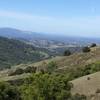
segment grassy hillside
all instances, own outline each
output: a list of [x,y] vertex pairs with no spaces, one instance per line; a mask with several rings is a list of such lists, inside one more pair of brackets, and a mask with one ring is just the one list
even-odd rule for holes
[[79,68],[85,67],[87,65],[95,62],[99,62],[100,60],[100,47],[94,47],[96,48],[91,48],[91,52],[85,53],[80,52],[82,53],[75,53],[69,56],[58,56],[51,59],[45,60],[35,63],[30,64],[22,65],[20,67],[35,66],[39,68],[42,68],[48,65],[48,63],[53,61],[54,62],[56,63],[58,67],[57,67],[56,71],[63,71],[61,72],[65,71],[70,68],[74,69]]
[[[68,98],[70,100],[99,100],[100,98],[100,81],[99,77],[100,73],[100,47],[93,47],[90,52],[84,53],[76,53],[69,56],[56,57],[51,59],[45,60],[39,62],[28,64],[30,63],[24,64],[20,64],[16,66],[12,66],[12,67],[13,68],[2,71],[0,71],[0,80],[9,82],[14,85],[18,83],[18,89],[21,89],[21,94],[24,99],[21,100],[34,100],[32,99],[33,97],[35,98],[39,97],[40,98],[35,100],[48,100],[43,98],[49,98],[51,99],[54,95],[55,100],[64,100],[64,98]],[[69,85],[68,86],[69,83],[73,83]],[[66,84],[66,88],[65,90],[65,86]],[[20,84],[21,87],[19,87]]]
[[80,94],[85,95],[88,97],[88,100],[100,100],[100,72],[95,72],[97,73],[92,74],[82,77],[79,78],[72,81],[71,82],[73,83],[73,87],[71,91],[73,95],[74,94],[78,94],[76,93]]
[[47,57],[47,54],[36,48],[30,45],[28,45],[24,43],[17,40],[9,39],[1,37],[0,38],[0,69],[8,68],[14,65],[20,64],[23,63],[33,62],[38,61],[45,58],[46,55]]
[[[51,59],[40,61],[41,62],[31,63],[30,65],[30,63],[15,65],[17,66],[12,66],[11,70],[16,70],[18,68],[24,69],[28,67],[36,67],[38,71],[42,69],[42,70],[46,70],[47,69],[49,64],[52,62],[54,62],[56,65],[57,67],[51,72],[63,73],[67,73],[72,70],[72,72],[77,72],[74,74],[78,74],[77,70],[80,70],[80,72],[88,69],[85,69],[89,67],[87,66],[92,66],[90,65],[96,62],[97,64],[98,62],[97,67],[100,61],[100,47],[94,47],[96,48],[91,48],[91,52],[85,53],[77,53],[73,54],[70,56],[61,56],[55,57]],[[85,74],[84,72],[83,74]]]
[[96,73],[81,77],[70,82],[74,83],[73,84],[72,93],[75,94],[77,93],[87,95],[91,95],[96,93],[97,89],[99,89],[100,87],[100,72],[96,72]]

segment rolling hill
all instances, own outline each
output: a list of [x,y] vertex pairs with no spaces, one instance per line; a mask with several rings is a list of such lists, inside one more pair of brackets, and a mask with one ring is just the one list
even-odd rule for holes
[[[58,67],[57,67],[56,71],[63,71],[61,72],[65,71],[70,68],[71,69],[72,68],[73,69],[85,67],[87,65],[91,64],[92,63],[99,62],[100,60],[100,47],[99,46],[97,47],[91,48],[91,52],[86,53],[80,52],[82,53],[75,53],[69,56],[58,56],[51,59],[51,58],[47,60],[45,60],[31,64],[29,65],[31,66],[35,66],[40,68],[47,65],[48,63],[52,61],[56,63]],[[27,66],[27,64],[25,65],[21,65],[25,67],[26,66]]]
[[38,61],[42,59],[45,59],[45,57],[48,57],[48,54],[44,52],[41,51],[43,50],[41,50],[30,45],[29,45],[17,40],[11,39],[0,37],[0,69],[9,68],[14,65],[15,65],[23,63],[34,62]]
[[[71,92],[73,95],[77,94],[78,96],[81,95],[85,95],[87,99],[78,99],[81,100],[99,100],[100,98],[100,81],[99,77],[100,73],[100,47],[99,46],[91,48],[91,51],[86,53],[80,52],[82,53],[75,53],[69,56],[59,56],[55,57],[45,60],[33,63],[20,64],[15,66],[12,66],[11,69],[3,70],[5,71],[0,71],[0,79],[1,81],[5,81],[9,82],[13,84],[23,84],[23,80],[34,74],[31,73],[36,73],[36,75],[40,72],[44,73],[48,68],[49,67],[53,68],[50,75],[65,75],[72,84],[72,87]],[[37,69],[32,72],[31,72],[34,68]],[[46,75],[48,74],[43,74]]]
[[21,64],[11,67],[15,69],[17,68],[21,68],[23,69],[28,67],[29,66],[33,67],[37,67],[38,69],[39,70],[47,68],[49,63],[51,62],[55,62],[57,64],[57,68],[53,71],[60,73],[65,73],[71,70],[74,71],[77,69],[80,70],[78,69],[82,69],[86,67],[88,66],[86,65],[90,65],[96,62],[100,62],[100,47],[93,47],[95,48],[91,48],[91,52],[85,53],[80,52],[82,53],[75,53],[69,56],[59,56],[55,57],[45,60],[44,60],[37,62],[29,64],[30,63],[22,64]]

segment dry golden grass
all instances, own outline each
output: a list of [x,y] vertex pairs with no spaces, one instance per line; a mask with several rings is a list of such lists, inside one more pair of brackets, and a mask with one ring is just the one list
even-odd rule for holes
[[77,93],[86,95],[89,96],[87,95],[91,95],[95,94],[98,89],[100,89],[100,72],[96,72],[96,73],[89,75],[81,77],[70,82],[74,83],[73,84],[72,93],[75,94]]
[[[62,56],[58,57],[58,56],[51,59],[44,60],[39,62],[35,63],[22,64],[17,66],[12,66],[12,68],[10,70],[16,70],[16,68],[23,68],[23,69],[29,66],[38,67],[38,69],[45,68],[45,65],[46,67],[48,63],[52,61],[56,62],[58,66],[58,69],[56,69],[62,71],[62,72],[67,70],[67,68],[71,68],[76,69],[78,67],[84,67],[84,66],[95,62],[100,61],[100,47],[94,47],[96,48],[91,48],[91,52],[85,53],[77,53],[73,54],[70,56]],[[7,75],[9,71],[9,70],[4,70],[6,71],[1,71],[0,74],[0,79],[4,77],[7,77]]]
[[73,84],[73,88],[71,89],[71,93],[74,95],[78,93],[78,94],[87,96],[87,100],[100,100],[100,72],[96,72],[96,73],[89,75],[81,77],[70,82]]

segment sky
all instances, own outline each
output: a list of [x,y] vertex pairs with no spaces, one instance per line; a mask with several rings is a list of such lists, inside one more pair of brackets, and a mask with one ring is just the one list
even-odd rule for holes
[[23,30],[31,31],[36,32],[40,32],[50,34],[56,34],[73,36],[77,36],[92,37],[100,37],[100,0],[0,0],[0,27],[6,27],[15,28]]

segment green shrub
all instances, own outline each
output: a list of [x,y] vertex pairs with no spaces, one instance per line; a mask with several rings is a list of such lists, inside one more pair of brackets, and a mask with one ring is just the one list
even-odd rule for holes
[[35,73],[36,71],[36,67],[34,67],[28,66],[25,70],[24,68],[24,72],[27,73]]
[[47,72],[51,73],[54,72],[54,71],[57,67],[57,63],[53,61],[52,61],[48,63],[47,68]]
[[71,100],[87,100],[86,96],[84,95],[77,94],[73,96]]
[[91,51],[89,47],[83,47],[82,51],[85,52],[83,53],[90,52]]
[[100,89],[97,89],[96,93],[100,93]]
[[26,82],[22,87],[21,85],[22,96],[23,100],[69,100],[67,99],[71,98],[71,92],[70,94],[71,85],[72,84],[68,83],[68,80],[66,76],[62,75],[48,74],[36,73],[32,75],[33,76],[28,79],[27,78],[28,85]]
[[24,73],[24,70],[20,68],[18,68],[14,71],[9,72],[8,76],[19,75]]
[[64,53],[64,56],[70,56],[71,54],[70,50],[66,50]]
[[90,47],[96,47],[97,46],[96,43],[92,43]]
[[21,95],[19,91],[16,87],[9,85],[11,84],[5,83],[0,83],[0,100],[22,100],[21,97]]

